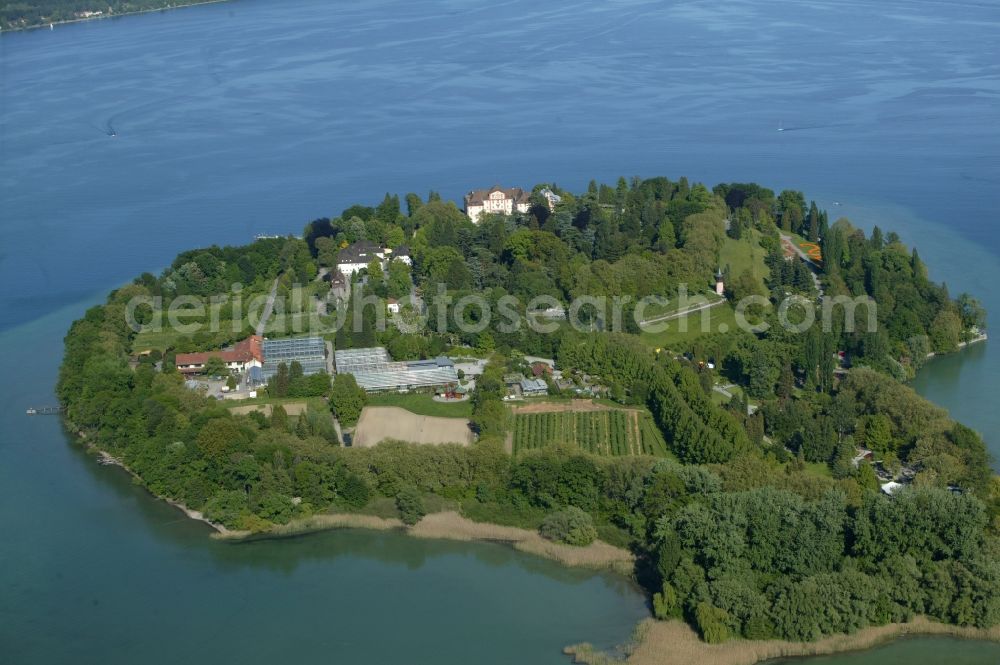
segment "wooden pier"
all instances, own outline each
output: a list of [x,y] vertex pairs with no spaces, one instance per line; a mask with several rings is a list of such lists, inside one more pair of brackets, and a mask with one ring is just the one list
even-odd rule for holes
[[63,412],[64,408],[61,406],[43,406],[39,407],[29,407],[26,412],[27,415],[57,415]]

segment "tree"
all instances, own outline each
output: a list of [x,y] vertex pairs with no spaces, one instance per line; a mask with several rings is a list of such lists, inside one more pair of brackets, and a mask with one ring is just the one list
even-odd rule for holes
[[370,283],[376,291],[382,286],[384,279],[384,273],[380,259],[374,259],[368,264],[367,269]]
[[483,402],[474,406],[474,411],[472,420],[481,436],[501,436],[505,433],[507,425],[507,417],[508,413],[502,402],[498,400],[492,399]]
[[950,352],[956,350],[961,339],[962,329],[962,322],[959,316],[951,309],[943,309],[935,318],[930,330],[931,343],[935,352]]
[[268,382],[268,394],[273,397],[287,397],[290,385],[290,376],[288,366],[283,362],[278,365],[276,373]]
[[284,432],[288,431],[289,423],[287,412],[282,405],[278,404],[272,406],[270,423],[271,427],[280,431]]
[[392,225],[386,230],[385,237],[385,242],[388,247],[394,250],[404,244],[406,236],[404,231],[400,226]]
[[587,546],[597,538],[597,533],[590,514],[575,506],[571,506],[567,508],[551,514],[545,518],[539,530],[541,535],[547,539],[575,546]]
[[336,483],[337,491],[342,500],[347,504],[355,508],[360,508],[365,506],[371,498],[371,490],[366,481],[356,474],[348,471],[342,467],[338,473]]
[[665,253],[670,250],[676,247],[676,237],[673,225],[669,220],[664,220],[657,229],[657,249],[661,252]]
[[423,202],[418,194],[412,192],[405,195],[405,201],[407,209],[407,216],[412,218],[415,213],[423,204]]
[[732,634],[729,624],[732,620],[726,611],[716,607],[707,602],[702,602],[697,605],[695,612],[695,620],[699,631],[704,641],[710,644],[715,644],[723,642],[731,638]]
[[339,246],[333,238],[327,237],[320,237],[315,239],[315,246],[317,250],[317,260],[320,265],[328,267],[332,267],[336,265],[337,259],[337,255],[340,250]]
[[414,486],[405,486],[396,494],[396,506],[400,514],[401,520],[407,525],[413,526],[422,519],[426,513],[421,494]]
[[246,436],[237,424],[230,418],[212,418],[202,427],[196,438],[197,447],[206,458],[219,464],[226,459],[230,453],[237,451],[246,443]]
[[356,423],[367,400],[367,396],[364,390],[359,387],[354,376],[350,374],[338,373],[334,378],[330,396],[330,402],[332,410],[343,425],[352,426]]
[[985,326],[986,312],[978,300],[972,297],[967,293],[962,293],[957,300],[958,307],[963,329],[967,330],[975,328],[981,331]]
[[404,262],[400,260],[393,260],[389,263],[386,281],[386,288],[388,296],[399,299],[404,297],[409,293],[411,285],[411,276],[409,266]]
[[229,376],[229,371],[224,361],[219,356],[211,356],[206,360],[203,372],[209,376]]
[[774,387],[777,371],[762,347],[758,344],[751,354],[747,372],[749,384],[747,389],[750,396],[760,398],[770,395]]
[[750,269],[744,269],[730,285],[733,301],[738,303],[748,297],[753,296],[765,296],[766,292],[759,278],[754,275]]

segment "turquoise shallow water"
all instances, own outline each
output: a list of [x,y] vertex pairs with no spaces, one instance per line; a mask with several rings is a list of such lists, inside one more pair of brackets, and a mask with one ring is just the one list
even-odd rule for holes
[[[0,37],[0,516],[10,535],[0,540],[0,660],[23,663],[213,660],[380,663],[563,662],[559,647],[584,638],[605,646],[622,640],[645,610],[642,596],[618,579],[566,570],[495,546],[416,542],[381,534],[340,533],[244,546],[212,544],[201,527],[144,495],[116,470],[98,467],[71,446],[54,419],[23,417],[28,404],[49,403],[65,328],[103,293],[144,270],[156,270],[191,245],[247,242],[255,232],[296,232],[310,219],[394,192],[438,190],[447,197],[496,182],[525,186],[548,179],[578,190],[589,181],[633,174],[760,182],[773,188],[800,187],[837,215],[898,230],[954,292],[969,290],[1000,313],[1000,242],[993,195],[1000,183],[1000,133],[996,132],[1000,68],[992,52],[1000,11],[989,3],[783,1],[547,3],[473,1],[332,3],[319,0],[242,1]],[[931,363],[913,385],[985,435],[995,455],[1000,454],[1000,410],[995,408],[1000,352],[995,341]],[[929,665],[960,654],[969,663],[1000,663],[997,646],[934,639],[903,641],[876,651],[817,662]]]

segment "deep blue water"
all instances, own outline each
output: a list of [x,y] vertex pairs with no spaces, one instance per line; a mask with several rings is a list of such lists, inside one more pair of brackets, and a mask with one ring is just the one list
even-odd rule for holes
[[[510,555],[503,567],[484,565],[476,548],[431,545],[425,563],[400,575],[398,561],[373,563],[382,547],[405,557],[409,547],[381,536],[322,537],[277,551],[224,553],[202,542],[203,533],[130,487],[68,447],[54,420],[24,418],[26,405],[49,402],[65,328],[86,306],[143,270],[157,271],[191,245],[247,242],[255,232],[298,232],[310,218],[333,215],[354,202],[375,203],[386,193],[436,190],[454,200],[471,187],[551,181],[578,191],[592,178],[612,182],[620,175],[664,175],[706,181],[756,181],[775,189],[800,188],[836,216],[897,231],[918,248],[935,278],[978,296],[996,317],[1000,311],[1000,245],[995,196],[1000,179],[1000,63],[995,55],[1000,7],[990,2],[880,1],[601,2],[354,2],[243,0],[168,12],[0,36],[0,392],[0,517],[17,537],[0,539],[0,644],[12,645],[17,662],[58,662],[68,655],[60,641],[76,646],[83,660],[172,660],[250,640],[260,648],[232,651],[247,663],[273,656],[278,646],[309,661],[321,654],[357,662],[377,635],[362,621],[419,622],[422,637],[388,642],[368,662],[464,662],[442,646],[454,632],[412,606],[453,566],[484,582],[482,595],[438,586],[455,603],[447,619],[478,639],[504,645],[500,662],[559,662],[558,645],[583,638],[610,643],[623,638],[642,605],[636,594],[594,575],[566,581],[553,568]],[[984,434],[995,455],[1000,456],[1000,409],[996,408],[1000,352],[995,341],[932,363],[914,383],[920,391]],[[350,620],[337,584],[364,575],[395,582],[384,597],[354,584],[349,593],[365,599]],[[330,624],[345,626],[357,639],[310,641]],[[506,635],[472,630],[490,621],[501,621]],[[164,639],[182,629],[195,630],[192,640]],[[544,634],[530,632],[539,621],[551,621]],[[318,577],[330,594],[307,588]],[[1000,660],[984,647],[982,663]]]

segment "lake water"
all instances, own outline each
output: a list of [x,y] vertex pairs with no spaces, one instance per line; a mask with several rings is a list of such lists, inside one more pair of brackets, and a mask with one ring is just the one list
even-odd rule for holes
[[[244,1],[0,36],[0,515],[8,535],[0,540],[0,660],[18,663],[229,661],[391,663],[560,663],[562,645],[586,639],[605,647],[623,639],[645,610],[641,595],[619,579],[565,569],[497,546],[412,541],[394,535],[342,532],[238,546],[209,542],[204,528],[139,491],[117,470],[97,466],[68,442],[56,419],[23,417],[27,405],[50,403],[65,327],[111,288],[195,245],[248,242],[255,233],[298,232],[306,221],[396,192],[437,190],[449,198],[492,183],[526,186],[548,179],[578,191],[591,177],[611,182],[619,175],[684,175],[707,182],[755,180],[773,188],[802,188],[835,216],[899,231],[954,293],[969,290],[996,316],[1000,309],[1000,243],[994,195],[1000,182],[1000,65],[992,54],[1000,18],[996,4],[891,0],[865,2],[656,2],[482,1],[333,3],[320,0]],[[984,434],[995,456],[1000,454],[1000,409],[996,408],[1000,353],[995,341],[931,362],[914,387]],[[815,662],[937,664],[946,655],[971,664],[1000,662],[999,646],[925,638]]]

